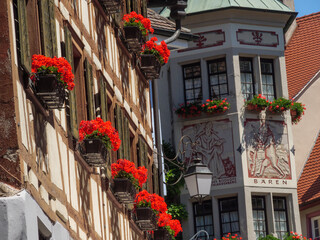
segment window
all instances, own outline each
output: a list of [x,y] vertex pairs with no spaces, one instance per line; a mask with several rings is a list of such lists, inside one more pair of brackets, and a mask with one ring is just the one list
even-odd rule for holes
[[200,63],[197,63],[189,65],[183,66],[183,77],[184,81],[185,97],[185,102],[201,102],[202,100],[202,89],[201,76],[201,72]]
[[220,199],[219,201],[220,221],[221,235],[225,235],[229,233],[234,234],[239,234],[240,229],[239,228],[239,223],[238,206],[237,197],[233,197],[233,198]]
[[245,100],[251,99],[255,93],[254,83],[253,70],[252,59],[250,58],[240,58],[240,62],[241,82],[241,86],[242,94]]
[[208,62],[208,71],[210,90],[210,98],[212,99],[217,98],[221,99],[227,96],[228,94],[228,84],[227,77],[226,62],[225,58],[221,58],[223,59],[219,59],[212,61]]
[[260,61],[261,67],[262,87],[262,94],[268,99],[266,100],[273,101],[275,97],[276,99],[275,92],[274,73],[273,66],[273,60],[269,59],[261,59],[261,63]]
[[[209,235],[211,240],[212,239],[214,234],[213,227],[213,223],[212,206],[212,202],[210,201],[205,201],[201,203],[203,204],[196,203],[193,205],[194,215],[194,220],[195,232],[197,232],[201,230],[205,230]],[[203,233],[199,235],[197,239],[202,239],[206,237],[206,233]]]
[[315,217],[311,219],[312,229],[312,239],[316,240],[320,239],[320,216],[316,216],[318,217]]
[[256,235],[256,239],[259,239],[259,237],[266,237],[267,233],[266,217],[265,198],[262,196],[253,196],[252,199],[253,218],[254,230]]
[[273,200],[275,226],[277,235],[277,237],[281,239],[285,236],[288,231],[287,213],[286,202],[286,198],[284,197],[274,197]]

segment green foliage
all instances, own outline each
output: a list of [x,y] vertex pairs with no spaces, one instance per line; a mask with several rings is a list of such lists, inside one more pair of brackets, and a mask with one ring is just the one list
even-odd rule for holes
[[99,131],[97,130],[96,130],[91,133],[93,134],[87,135],[86,135],[85,139],[100,139],[108,150],[111,150],[112,148],[111,142],[109,137],[106,135],[101,135]]
[[259,237],[259,240],[280,240],[278,238],[271,235],[267,235],[266,237]]
[[[180,187],[181,189],[184,185],[184,180],[182,177],[178,182],[178,180],[181,175],[181,170],[175,165],[170,162],[165,160],[165,164],[168,166],[169,170],[166,174],[165,179],[166,183],[169,183],[165,186],[167,186],[167,196],[166,198],[167,202],[172,203],[179,203],[179,196],[181,192]],[[163,149],[164,155],[168,158],[173,159],[176,155],[175,151],[170,143],[163,142],[162,147],[163,145]],[[177,160],[176,159],[176,163],[180,164],[181,163]],[[173,183],[177,183],[173,185],[171,185]]]
[[188,218],[188,213],[186,209],[185,205],[181,204],[172,204],[168,206],[168,209],[167,213],[171,215],[174,218],[172,219],[184,220]]
[[245,106],[252,105],[260,109],[264,109],[270,105],[269,101],[265,99],[267,98],[265,97],[260,94],[259,95],[255,95],[252,99],[245,102]]
[[272,101],[270,105],[269,110],[273,112],[282,112],[287,110],[290,109],[292,101],[284,98],[282,97],[277,99],[276,98],[273,102]]

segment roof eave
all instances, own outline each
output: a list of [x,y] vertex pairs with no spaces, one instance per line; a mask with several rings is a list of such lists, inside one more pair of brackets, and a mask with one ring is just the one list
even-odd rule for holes
[[[156,34],[170,37],[171,36],[176,32],[172,30],[158,28],[154,28],[154,34]],[[198,36],[194,35],[195,34],[181,32],[178,38],[184,40],[195,40],[199,38]]]

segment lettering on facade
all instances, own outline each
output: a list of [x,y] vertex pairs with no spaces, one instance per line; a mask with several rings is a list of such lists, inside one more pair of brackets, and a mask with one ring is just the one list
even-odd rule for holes
[[178,50],[178,52],[183,52],[198,49],[212,47],[216,46],[220,46],[224,44],[225,40],[225,32],[220,29],[221,30],[216,30],[204,32],[195,33],[193,34],[198,35],[198,39],[197,39],[190,43],[190,47],[185,49]]
[[[283,122],[259,120],[247,120],[245,124],[245,136],[248,170],[248,174],[249,178],[258,178],[281,179],[291,179],[291,169],[289,149],[288,143],[287,128]],[[260,183],[263,184],[268,183],[268,180],[261,180]]]
[[287,180],[283,180],[269,179],[270,180],[264,179],[256,179],[256,177],[254,180],[254,184],[267,185],[287,185],[288,183],[288,181]]
[[[235,165],[233,149],[233,144],[232,127],[230,121],[212,121],[204,123],[196,124],[188,126],[182,129],[182,135],[188,135],[197,143],[196,148],[197,156],[202,159],[203,163],[207,164],[209,168],[213,173],[213,185],[224,185],[229,184],[236,183],[236,169]],[[185,155],[185,160],[190,162],[193,157],[192,152],[188,147],[185,147],[186,154]]]
[[246,29],[239,29],[236,33],[238,42],[243,45],[265,46],[268,47],[277,47],[279,44],[279,36],[275,32],[267,31],[250,30]]

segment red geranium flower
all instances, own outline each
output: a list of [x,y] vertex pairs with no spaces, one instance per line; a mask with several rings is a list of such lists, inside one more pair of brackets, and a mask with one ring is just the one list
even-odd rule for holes
[[145,18],[140,14],[135,13],[137,12],[132,11],[131,13],[127,14],[125,14],[123,18],[124,22],[124,26],[135,26],[139,28],[144,36],[147,36],[149,33],[150,31],[151,35],[154,31],[155,30],[151,27],[151,23],[150,19],[146,18]]
[[[74,76],[72,72],[72,68],[71,66],[65,58],[61,57],[60,58],[54,57],[52,58],[41,55],[33,55],[32,58],[32,68],[31,70],[33,74],[38,73],[51,74],[55,74],[58,78],[61,83],[69,90],[72,90],[74,87]],[[34,77],[31,78],[34,80]]]
[[153,37],[148,41],[147,41],[143,48],[142,54],[151,54],[155,55],[161,64],[163,64],[167,63],[170,55],[170,51],[167,47],[167,45],[163,40],[159,45],[155,42],[159,40],[155,37]]
[[101,118],[97,117],[95,120],[87,121],[82,121],[80,122],[79,133],[79,142],[80,142],[84,139],[96,138],[100,138],[108,149],[113,149],[113,151],[117,151],[119,149],[121,142],[118,132],[114,127],[113,129],[111,122],[109,121],[104,122]]

